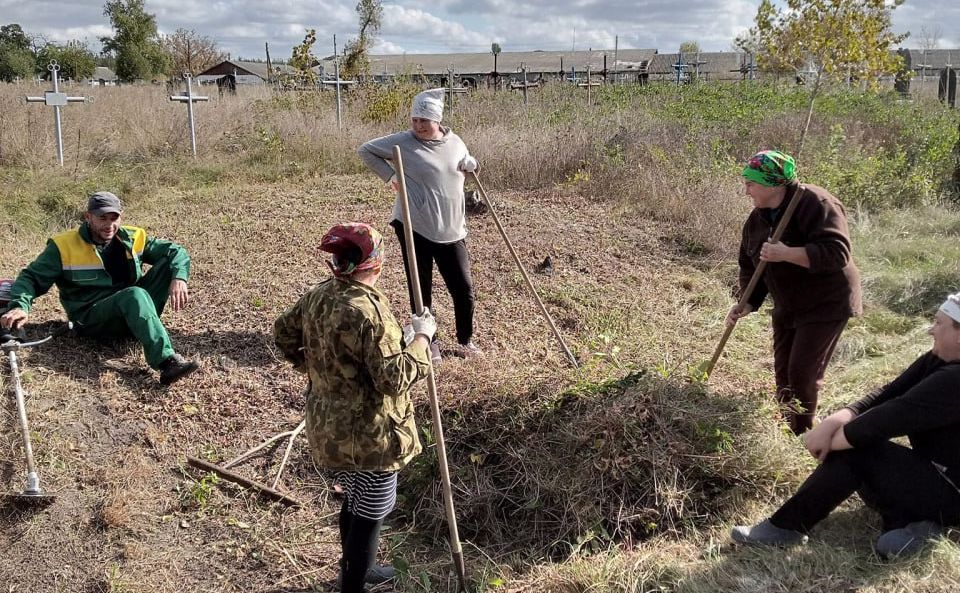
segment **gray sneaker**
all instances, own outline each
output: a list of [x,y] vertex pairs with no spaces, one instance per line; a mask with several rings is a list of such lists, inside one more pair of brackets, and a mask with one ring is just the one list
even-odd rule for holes
[[908,524],[906,527],[885,532],[876,541],[874,548],[878,556],[885,560],[889,560],[911,556],[920,552],[926,543],[940,535],[943,530],[941,525],[932,521],[920,521]]
[[786,547],[805,544],[808,540],[808,536],[797,531],[776,527],[767,519],[754,526],[736,526],[732,529],[731,538],[738,543],[750,545],[773,546]]

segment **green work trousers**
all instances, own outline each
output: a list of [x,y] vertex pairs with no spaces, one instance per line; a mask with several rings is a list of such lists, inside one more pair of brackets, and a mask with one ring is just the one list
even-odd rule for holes
[[111,338],[132,336],[142,344],[146,361],[152,368],[157,369],[161,363],[175,353],[168,334],[159,318],[168,299],[170,285],[174,277],[169,258],[164,258],[151,267],[135,285],[120,290],[108,297],[97,302],[79,315],[74,320],[81,335],[99,338]]

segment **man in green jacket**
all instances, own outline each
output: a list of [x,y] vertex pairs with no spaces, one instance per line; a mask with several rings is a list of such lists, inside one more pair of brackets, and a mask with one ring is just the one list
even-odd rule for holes
[[[199,364],[184,358],[175,352],[160,317],[167,300],[176,312],[188,303],[189,254],[183,247],[171,241],[148,237],[144,228],[121,226],[122,205],[118,196],[106,191],[99,191],[90,195],[82,226],[59,234],[48,240],[45,250],[20,273],[10,291],[10,302],[7,312],[0,316],[0,327],[17,330],[27,322],[33,300],[47,292],[55,284],[58,288],[61,303],[69,319],[75,323],[79,334],[97,337],[115,337],[132,335],[142,344],[147,363],[160,371],[160,382],[166,386],[196,371]],[[152,267],[144,274],[140,266],[145,263]]]

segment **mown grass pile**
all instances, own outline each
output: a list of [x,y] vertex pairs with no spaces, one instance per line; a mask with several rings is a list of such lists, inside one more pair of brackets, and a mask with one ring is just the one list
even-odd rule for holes
[[[714,396],[701,382],[671,379],[640,371],[603,384],[575,387],[552,397],[483,399],[469,406],[460,406],[446,428],[458,490],[459,512],[466,537],[490,552],[506,553],[540,552],[556,559],[605,548],[611,542],[639,542],[665,531],[679,536],[729,518],[745,497],[782,495],[785,485],[795,484],[806,465],[793,455],[791,439],[768,429],[777,412],[751,398],[734,399]],[[432,519],[442,531],[442,505],[433,487],[437,470],[432,456],[425,456],[405,475],[403,490],[416,506],[418,520]]]

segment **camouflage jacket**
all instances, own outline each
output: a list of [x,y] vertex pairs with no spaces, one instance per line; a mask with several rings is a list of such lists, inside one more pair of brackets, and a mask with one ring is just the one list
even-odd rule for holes
[[306,404],[306,431],[313,456],[318,465],[331,469],[396,471],[402,468],[421,450],[409,391],[415,382],[425,377],[429,369],[429,353],[422,345],[403,348],[401,328],[389,309],[386,297],[374,287],[348,280],[330,279],[313,288],[275,322],[274,333],[277,347],[297,369],[308,374],[310,384]]

